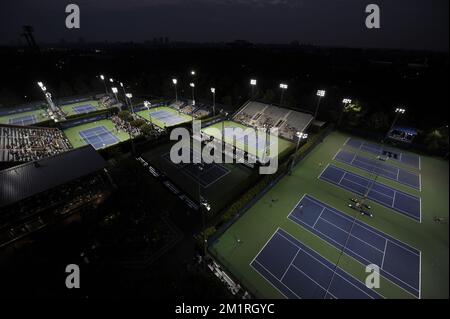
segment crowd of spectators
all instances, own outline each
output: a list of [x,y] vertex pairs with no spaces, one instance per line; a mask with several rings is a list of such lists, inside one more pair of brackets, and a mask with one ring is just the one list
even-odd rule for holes
[[24,162],[33,161],[52,156],[70,150],[71,146],[70,142],[60,130],[52,128],[32,128],[5,126],[0,126],[0,161],[9,162]]
[[142,133],[140,129],[131,125],[129,122],[123,120],[118,116],[115,115],[110,118],[113,123],[114,123],[115,127],[118,131],[123,131],[129,134],[133,138],[141,135]]
[[12,205],[8,206],[7,213],[0,215],[0,247],[6,244],[23,237],[51,224],[68,215],[89,204],[94,204],[103,197],[108,188],[108,183],[102,174],[96,174],[69,183],[48,191],[36,195]]
[[265,104],[257,102],[251,102],[234,116],[234,120],[250,127],[267,128],[278,128],[280,136],[289,140],[294,140],[297,132],[301,132],[305,131],[311,122],[313,117],[309,114]]

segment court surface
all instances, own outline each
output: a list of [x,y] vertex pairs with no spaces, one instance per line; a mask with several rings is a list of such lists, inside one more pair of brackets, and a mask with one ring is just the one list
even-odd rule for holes
[[172,126],[183,123],[187,121],[186,118],[177,115],[166,110],[159,110],[154,112],[150,112],[150,116],[156,120],[160,121],[160,122],[164,123],[165,126]]
[[74,106],[73,109],[76,114],[81,114],[93,112],[97,110],[95,107],[90,104],[85,104],[87,105],[82,105]]
[[350,191],[363,196],[368,192],[367,196],[369,199],[411,218],[421,223],[421,199],[415,196],[410,195],[361,176],[354,174],[332,165],[328,165],[323,172],[319,175],[319,179],[329,182]]
[[371,227],[366,224],[347,215],[319,201],[308,195],[304,195],[300,201],[288,216],[289,219],[308,230],[360,262],[364,265],[374,264],[378,266],[382,275],[420,299],[421,255],[419,251]]
[[17,125],[26,126],[35,124],[37,121],[36,116],[34,115],[27,115],[25,116],[17,117],[9,119],[9,124],[13,125]]
[[[213,184],[229,173],[230,171],[226,168],[216,163],[207,164],[202,162],[201,164],[187,163],[183,163],[175,164],[170,158],[170,153],[165,153],[167,154],[162,155],[163,158],[179,169],[185,174],[189,176],[202,186],[204,188],[206,188]],[[199,161],[201,161],[201,157],[198,152],[194,152],[190,149],[191,155],[191,159],[195,158]]]
[[367,158],[348,151],[339,150],[334,159],[338,161],[361,169],[367,171],[371,173],[377,174],[385,178],[395,181],[413,188],[419,190],[421,189],[421,179],[420,175],[413,173],[408,171],[385,163],[380,160]]
[[361,282],[327,260],[282,229],[278,228],[269,240],[251,263],[251,266],[277,289],[287,298],[292,299],[381,299],[382,297],[373,290],[368,288]]
[[100,126],[92,128],[86,130],[80,131],[79,134],[87,143],[92,145],[96,150],[104,148],[119,142],[119,139],[115,136],[103,126]]
[[367,152],[377,155],[386,155],[386,151],[387,152],[391,153],[392,157],[391,158],[395,159],[403,163],[413,167],[417,169],[421,168],[420,160],[420,156],[413,154],[405,153],[393,148],[385,147],[372,143],[367,142],[352,138],[348,138],[344,145],[346,145]]
[[233,132],[233,129],[228,128],[224,130],[224,136],[225,140],[236,141],[233,145],[237,145],[238,143],[242,143],[246,149],[249,144],[252,148],[257,149],[259,153],[266,150],[270,150],[270,146],[275,143],[274,142],[275,137],[272,136],[268,139],[265,132],[258,133],[266,136],[262,137],[257,137],[256,130],[250,129],[254,134],[247,134],[244,132],[239,133],[241,134],[236,134],[236,132]]

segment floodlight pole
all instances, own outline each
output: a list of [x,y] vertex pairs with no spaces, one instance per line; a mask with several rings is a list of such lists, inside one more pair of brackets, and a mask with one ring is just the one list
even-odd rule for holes
[[255,92],[255,88],[257,84],[257,80],[256,79],[252,79],[250,80],[251,90],[251,98],[253,99],[255,95],[254,90]]
[[305,139],[309,136],[308,135],[303,133],[304,132],[298,132],[296,133],[297,139],[296,149],[293,157],[292,160],[289,172],[289,175],[291,175],[294,167],[295,161],[296,156],[299,149],[301,140]]
[[195,85],[196,84],[192,83],[190,85],[192,89],[192,94],[193,106],[195,106]]
[[177,79],[173,78],[175,79],[172,79],[172,82],[174,86],[175,90],[175,96],[176,102],[178,102],[178,98],[177,85],[178,82]]
[[215,91],[216,93],[215,88],[211,88],[211,90],[213,97],[213,116],[215,116]]
[[282,106],[283,105],[284,91],[287,90],[288,86],[287,84],[280,84],[281,93],[280,106]]
[[105,91],[106,96],[108,93],[107,85],[106,84],[104,75],[101,75],[99,76],[104,85]]
[[338,121],[337,126],[340,127],[344,111],[348,104],[352,103],[353,102],[349,99],[343,99],[343,106],[340,113]]
[[325,90],[317,90],[316,95],[317,97],[318,95],[318,100],[315,112],[314,119],[317,119],[318,114],[321,101],[324,96],[325,98],[326,92]]
[[398,108],[395,110],[396,116],[395,115],[394,119],[391,126],[390,127],[386,135],[386,139],[388,137],[390,132],[392,131],[400,116],[406,112],[406,110],[402,108]]

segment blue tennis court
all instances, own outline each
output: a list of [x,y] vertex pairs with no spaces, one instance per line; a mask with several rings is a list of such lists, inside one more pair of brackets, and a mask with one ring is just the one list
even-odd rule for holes
[[420,170],[420,156],[415,154],[405,153],[393,148],[385,147],[372,143],[367,142],[352,138],[348,138],[344,145],[377,155],[386,155],[386,152],[390,154],[392,158]]
[[274,286],[277,290],[287,298],[292,299],[382,299],[382,297],[374,290],[368,288],[361,282],[327,260],[282,229],[276,231],[251,263],[251,266],[262,276]]
[[166,110],[160,110],[158,111],[152,112],[151,111],[150,116],[156,120],[163,122],[165,126],[172,126],[183,123],[188,121],[187,119],[180,116],[176,114],[170,112]]
[[[198,151],[194,151],[191,149],[189,149],[193,163],[180,163],[176,164],[172,161],[170,157],[170,153],[167,153],[162,156],[166,161],[175,166],[182,172],[193,179],[198,183],[204,188],[207,188],[211,185],[215,183],[225,176],[230,172],[227,168],[220,164],[216,163],[206,163],[202,160],[201,155]],[[196,163],[202,163],[200,165]],[[195,157],[196,161],[194,161]]]
[[13,125],[17,125],[26,126],[35,124],[37,121],[36,116],[34,115],[28,115],[19,117],[9,119],[9,124]]
[[421,199],[418,197],[410,195],[361,176],[354,174],[332,165],[328,165],[318,178],[360,195],[364,195],[368,192],[367,197],[371,200],[396,211],[417,221],[421,222]]
[[85,104],[87,105],[82,105],[74,106],[73,109],[76,114],[81,114],[93,112],[97,110],[94,106],[90,104]]
[[421,182],[420,175],[416,174],[400,168],[384,163],[380,160],[367,158],[363,156],[358,155],[354,153],[341,150],[335,155],[334,159],[338,161],[361,169],[367,171],[371,173],[377,174],[385,178],[392,180],[419,190],[421,189]]
[[420,299],[421,256],[420,251],[377,230],[368,225],[345,214],[315,199],[309,195],[305,195],[288,216],[289,219],[313,233],[353,258],[365,265],[374,264],[380,268],[380,274]]
[[103,126],[99,126],[94,128],[93,128],[82,131],[79,132],[80,136],[89,144],[93,146],[96,150],[104,148],[119,142],[119,139],[109,131]]

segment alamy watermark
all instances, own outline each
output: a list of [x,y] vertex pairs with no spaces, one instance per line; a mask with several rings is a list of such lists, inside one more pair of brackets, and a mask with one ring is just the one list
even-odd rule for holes
[[[365,8],[365,13],[369,13],[366,18],[365,23],[366,28],[371,29],[380,29],[380,16],[381,14],[379,5],[375,4],[368,4]],[[70,4],[65,7],[65,11],[68,15],[66,16],[65,23],[66,28],[71,29],[80,29],[80,7],[76,4]]]

